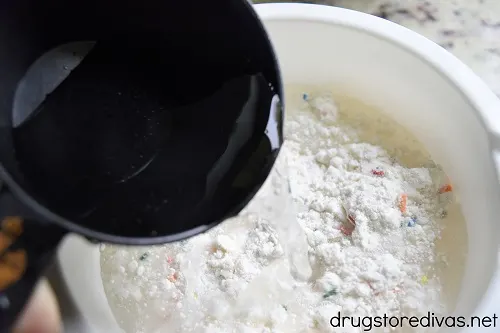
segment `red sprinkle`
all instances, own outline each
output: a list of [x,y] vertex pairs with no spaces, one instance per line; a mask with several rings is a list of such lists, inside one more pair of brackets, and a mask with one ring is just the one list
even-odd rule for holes
[[453,188],[451,184],[446,184],[441,187],[440,188],[438,192],[441,194],[445,193],[450,192],[454,189]]
[[373,175],[381,177],[385,175],[385,172],[382,170],[378,170],[374,169],[371,171]]
[[170,265],[173,261],[173,258],[169,256],[167,257],[167,261]]
[[374,294],[374,296],[377,296],[381,294],[380,290],[378,293],[369,281],[365,280],[365,281]]
[[356,224],[356,223],[354,218],[350,213],[348,216],[348,220],[354,227]]
[[372,291],[374,291],[375,290],[371,283],[371,282],[365,280],[365,281]]
[[343,234],[347,236],[351,236],[354,229],[355,228],[348,228],[344,226],[342,226],[341,225],[340,230]]

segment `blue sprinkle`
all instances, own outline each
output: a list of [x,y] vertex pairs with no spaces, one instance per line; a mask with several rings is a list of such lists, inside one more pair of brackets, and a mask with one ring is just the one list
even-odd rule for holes
[[309,98],[308,94],[305,93],[304,92],[302,97],[304,101],[307,101]]
[[416,217],[412,217],[409,221],[408,223],[408,227],[413,227],[415,226],[417,221]]

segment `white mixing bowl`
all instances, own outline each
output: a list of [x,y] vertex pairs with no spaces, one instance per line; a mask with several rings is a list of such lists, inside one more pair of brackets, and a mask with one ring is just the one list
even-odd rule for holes
[[[469,251],[465,274],[455,314],[487,316],[500,315],[500,289],[498,271],[498,248],[500,236],[500,188],[497,170],[500,166],[500,101],[474,73],[452,55],[434,43],[407,29],[382,19],[357,12],[331,7],[301,4],[264,4],[255,6],[267,28],[278,55],[285,83],[314,84],[327,84],[338,88],[338,92],[353,96],[386,112],[410,130],[428,149],[438,163],[442,164],[452,180],[467,223]],[[62,273],[80,313],[96,332],[110,333],[119,331],[105,298],[100,276],[98,247],[87,243],[76,236],[70,236],[64,243],[59,254]],[[469,328],[463,332],[474,332],[478,330]]]

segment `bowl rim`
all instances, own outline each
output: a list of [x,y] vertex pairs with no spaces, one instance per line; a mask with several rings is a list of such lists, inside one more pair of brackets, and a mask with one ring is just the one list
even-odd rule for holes
[[[339,26],[359,31],[390,43],[418,57],[432,68],[445,80],[461,94],[464,99],[475,112],[476,116],[488,135],[488,142],[491,153],[491,163],[500,178],[500,99],[483,80],[458,58],[431,40],[403,26],[370,14],[348,9],[324,5],[300,3],[267,3],[255,5],[257,13],[263,22],[296,21],[316,23],[322,23]],[[500,297],[500,253],[496,252],[494,256],[498,265],[491,268],[491,277],[483,295],[478,298],[474,307],[468,316],[490,317],[500,311],[500,305],[498,301]],[[500,251],[500,223],[496,223],[494,227],[498,236],[494,239]],[[455,328],[457,331],[471,333],[478,329],[472,328],[465,328],[461,331]],[[497,198],[500,198],[500,186],[496,186]]]
[[500,150],[500,99],[487,84],[465,64],[454,55],[431,40],[410,29],[377,16],[349,9],[325,5],[302,3],[265,3],[254,5],[261,21],[307,21],[319,23],[333,24],[360,31],[377,38],[382,39],[419,57],[434,69],[447,81],[456,88],[477,112],[480,121],[494,138],[494,148]]

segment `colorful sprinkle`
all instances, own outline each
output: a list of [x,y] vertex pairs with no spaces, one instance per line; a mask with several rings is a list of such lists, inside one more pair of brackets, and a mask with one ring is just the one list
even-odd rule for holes
[[402,214],[406,213],[407,207],[407,198],[408,198],[407,194],[402,194],[399,203],[399,208]]
[[371,282],[365,280],[365,282],[369,287],[373,292],[375,289],[371,283]]
[[423,284],[427,284],[428,282],[428,278],[425,274],[423,277],[422,275],[421,282]]
[[452,185],[450,184],[446,184],[442,186],[441,186],[438,192],[439,194],[448,193],[446,192],[451,192],[453,189]]
[[373,169],[371,172],[372,174],[376,176],[383,177],[385,174],[386,173],[382,170]]
[[345,215],[347,215],[347,221],[349,222],[349,226],[343,225],[340,228],[340,230],[344,235],[349,236],[351,235],[356,225],[355,219],[353,215],[352,214],[348,214],[348,211],[343,204],[341,206]]
[[310,98],[309,97],[307,93],[303,93],[302,97],[304,101],[306,101]]
[[170,265],[173,261],[173,258],[169,256],[167,257],[167,261]]
[[370,282],[366,280],[364,280],[366,284],[367,284],[374,294],[376,296],[380,295],[381,294],[380,290],[378,293],[376,290],[371,283],[372,282]]
[[146,252],[140,256],[139,260],[143,261],[147,258],[149,254]]
[[401,292],[402,292],[401,288],[397,287],[396,287],[392,289],[392,292],[396,294],[400,293]]
[[333,288],[327,292],[323,295],[324,300],[325,299],[331,296],[336,295],[338,294],[336,293],[338,293],[336,288]]
[[349,214],[347,219],[349,223],[350,222],[353,226],[356,226],[356,223],[354,217],[350,214]]
[[351,236],[354,229],[355,228],[348,228],[344,226],[342,226],[341,225],[340,230],[343,234],[347,236]]
[[416,217],[412,217],[408,222],[408,227],[413,227],[415,226],[417,221]]
[[169,276],[168,279],[171,282],[175,282],[177,280],[178,276],[177,272],[175,272],[175,273]]

